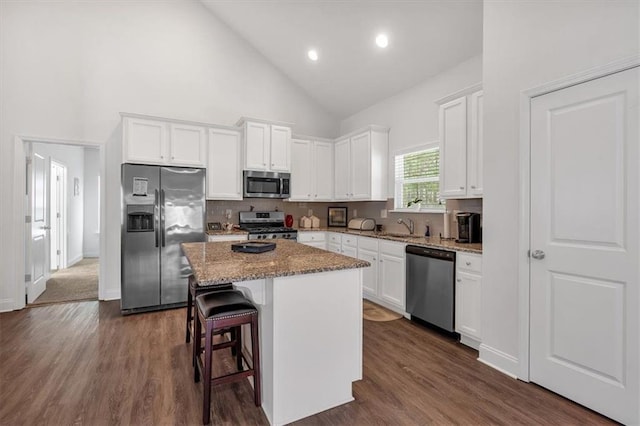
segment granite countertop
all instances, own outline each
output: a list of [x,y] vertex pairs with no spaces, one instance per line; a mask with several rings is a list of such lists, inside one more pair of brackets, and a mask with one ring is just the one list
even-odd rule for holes
[[368,231],[360,231],[343,228],[327,227],[329,228],[297,228],[299,232],[309,231],[326,232],[333,232],[370,237],[421,246],[465,252],[482,254],[482,243],[458,243],[451,239],[442,239],[438,237],[426,237],[418,235],[414,235],[395,233]]
[[365,261],[319,249],[285,239],[273,240],[276,244],[276,250],[257,254],[232,252],[231,246],[234,242],[182,243],[182,248],[191,266],[196,279],[199,285],[210,285],[228,282],[236,282],[259,279],[306,274],[338,270],[368,267],[370,263]]

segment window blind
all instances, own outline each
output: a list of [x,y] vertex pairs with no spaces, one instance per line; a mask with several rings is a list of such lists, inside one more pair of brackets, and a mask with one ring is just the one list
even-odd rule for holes
[[440,209],[444,210],[444,205],[440,204],[439,175],[439,147],[427,148],[395,156],[395,200],[396,208],[406,208],[418,204],[422,207],[432,209]]

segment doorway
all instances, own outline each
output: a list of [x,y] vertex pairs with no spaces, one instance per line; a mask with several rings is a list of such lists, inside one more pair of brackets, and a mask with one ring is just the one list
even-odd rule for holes
[[640,67],[635,67],[571,85],[532,98],[530,104],[530,205],[529,241],[530,257],[528,287],[530,292],[529,329],[529,376],[530,380],[622,423],[637,424],[639,420],[640,354],[639,346],[640,272],[638,265],[640,237],[639,211],[640,195],[639,101]]
[[99,249],[100,231],[100,190],[100,153],[97,147],[39,141],[26,143],[25,151],[29,153],[27,160],[26,206],[28,212],[32,212],[33,221],[30,231],[25,235],[26,255],[27,302],[30,306],[84,300],[98,300],[100,257]]

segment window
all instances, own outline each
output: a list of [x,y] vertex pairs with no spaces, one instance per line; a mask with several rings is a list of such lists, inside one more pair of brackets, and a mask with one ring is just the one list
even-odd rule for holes
[[431,144],[420,146],[395,156],[395,209],[402,209],[410,208],[417,209],[416,204],[422,209],[445,211],[445,205],[440,203],[439,172],[439,148],[436,142]]

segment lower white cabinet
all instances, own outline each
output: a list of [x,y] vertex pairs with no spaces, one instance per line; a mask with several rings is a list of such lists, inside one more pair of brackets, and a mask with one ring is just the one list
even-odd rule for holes
[[481,293],[482,271],[482,259],[481,255],[462,252],[457,252],[456,259],[456,278],[455,289],[456,293],[455,304],[455,329],[461,336],[461,343],[465,344],[474,348],[478,349],[481,342]]
[[313,231],[298,231],[297,242],[314,247],[323,249],[327,250],[326,234],[325,232]]
[[207,235],[207,242],[211,242],[232,241],[241,241],[249,239],[247,234],[219,234],[217,235]]
[[405,276],[405,256],[404,252],[406,244],[366,237],[358,237],[358,258],[369,262],[373,265],[365,271],[363,278],[363,292],[365,298],[397,312],[405,314],[405,293],[406,289]]

